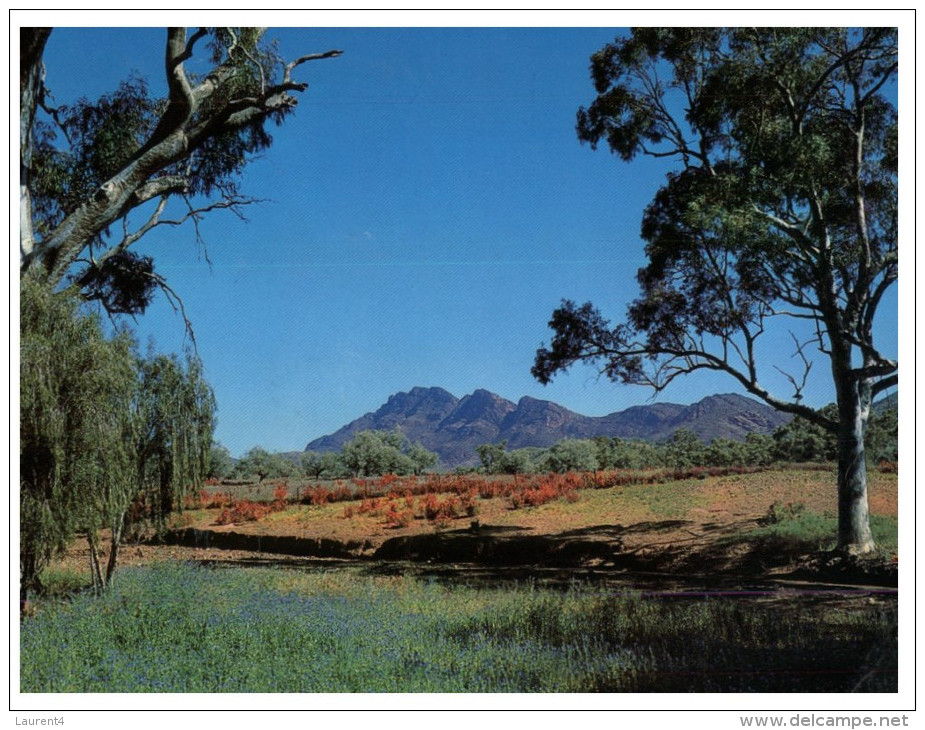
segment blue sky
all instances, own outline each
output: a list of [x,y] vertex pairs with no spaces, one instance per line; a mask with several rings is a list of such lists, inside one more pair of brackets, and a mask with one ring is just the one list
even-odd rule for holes
[[[562,298],[593,302],[616,321],[637,292],[635,273],[645,262],[638,232],[643,209],[663,181],[669,167],[642,159],[627,165],[604,150],[580,145],[574,132],[576,110],[595,96],[588,74],[589,56],[621,31],[610,28],[270,28],[284,58],[338,48],[343,57],[303,65],[294,75],[310,83],[295,114],[272,131],[274,146],[248,168],[241,192],[266,200],[247,209],[248,223],[220,211],[202,223],[211,265],[206,262],[189,227],[151,234],[137,250],[153,254],[158,268],[184,300],[219,408],[216,438],[237,455],[258,444],[272,450],[295,450],[382,404],[390,394],[416,386],[440,386],[460,397],[482,387],[514,401],[525,395],[552,400],[583,414],[600,415],[648,401],[652,392],[602,380],[591,367],[577,367],[544,389],[529,374],[536,348],[551,337],[546,322]],[[59,104],[109,91],[132,70],[148,78],[154,91],[160,89],[164,31],[160,29],[56,29],[47,47],[47,82]],[[162,297],[136,323],[142,344],[152,337],[160,350],[179,350],[185,337],[182,321]],[[696,375],[676,382],[658,400],[688,403],[714,392],[740,392],[731,377]],[[815,366],[805,399],[816,407],[833,399],[826,364]],[[894,292],[879,325],[884,352],[897,354],[897,306]],[[786,370],[793,347],[786,329],[769,333],[768,350]],[[792,393],[785,380],[769,367],[764,380],[783,397]]]

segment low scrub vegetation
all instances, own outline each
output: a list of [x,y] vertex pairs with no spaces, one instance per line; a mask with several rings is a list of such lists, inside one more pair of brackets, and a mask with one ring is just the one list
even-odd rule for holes
[[775,692],[896,691],[896,615],[892,606],[862,606],[853,612],[796,603],[783,612],[765,602],[724,598],[672,600],[577,587],[565,592],[511,585],[502,589],[451,588],[400,577],[374,578],[350,572],[324,573],[246,569],[225,571],[166,564],[122,571],[103,598],[81,595],[68,602],[47,603],[21,623],[21,689],[25,692],[563,692],[620,691],[628,692],[731,691]]
[[663,484],[674,482],[755,473],[766,468],[734,466],[730,467],[699,467],[640,470],[627,469],[590,472],[576,472],[493,476],[477,474],[431,474],[420,476],[398,476],[390,473],[379,477],[335,481],[331,484],[310,483],[294,488],[285,479],[265,485],[274,488],[272,500],[234,498],[228,492],[202,490],[196,498],[187,498],[186,509],[222,509],[214,524],[224,525],[258,520],[270,514],[284,509],[294,500],[313,507],[347,501],[342,516],[348,519],[358,515],[385,516],[386,524],[395,527],[407,526],[414,519],[442,522],[478,514],[478,500],[503,499],[511,510],[536,507],[558,500],[573,502],[580,500],[580,490]]

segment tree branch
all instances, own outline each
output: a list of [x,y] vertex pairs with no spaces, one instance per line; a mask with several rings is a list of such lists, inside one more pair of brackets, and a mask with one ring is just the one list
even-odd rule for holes
[[283,81],[284,84],[290,82],[291,78],[291,74],[293,70],[304,63],[311,61],[337,57],[343,54],[343,50],[330,50],[326,52],[313,54],[308,54],[300,57],[286,65],[284,70]]
[[[141,204],[160,196],[184,194],[187,183],[181,176],[166,174],[158,178],[151,177],[185,159],[215,136],[238,130],[272,114],[293,107],[298,100],[289,93],[305,91],[307,84],[292,81],[292,71],[306,61],[340,56],[342,52],[337,50],[302,56],[284,67],[283,82],[264,88],[256,98],[245,97],[215,104],[217,108],[204,110],[203,103],[237,72],[232,64],[223,64],[213,69],[202,83],[192,88],[182,64],[192,56],[196,43],[208,33],[201,27],[187,40],[185,28],[169,28],[165,51],[165,69],[168,91],[167,106],[148,139],[117,173],[102,183],[94,195],[75,208],[43,239],[36,243],[30,238],[31,226],[22,225],[22,274],[40,264],[41,275],[53,285],[62,280],[74,260],[86,246],[116,221]],[[22,208],[26,221],[31,224],[31,212],[26,200]],[[223,203],[214,207],[233,207]]]
[[887,389],[898,385],[898,373],[884,378],[871,385],[871,391],[872,397]]

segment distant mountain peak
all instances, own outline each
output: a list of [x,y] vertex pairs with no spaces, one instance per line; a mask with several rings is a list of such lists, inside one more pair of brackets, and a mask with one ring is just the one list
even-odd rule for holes
[[478,389],[459,399],[444,388],[415,386],[408,391],[394,394],[378,409],[348,424],[333,434],[312,440],[305,450],[337,451],[359,431],[398,429],[412,441],[438,453],[444,468],[478,464],[476,446],[507,441],[509,449],[531,446],[547,447],[564,438],[589,438],[595,436],[634,438],[656,441],[668,438],[679,428],[688,428],[706,441],[718,437],[743,440],[749,432],[769,433],[790,418],[762,403],[738,394],[709,395],[689,406],[670,403],[656,403],[633,407],[601,417],[583,416],[552,401],[523,396],[516,404],[485,389]]

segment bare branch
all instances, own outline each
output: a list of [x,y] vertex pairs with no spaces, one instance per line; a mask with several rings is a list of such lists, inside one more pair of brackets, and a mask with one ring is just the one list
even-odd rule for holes
[[[140,228],[133,232],[129,232],[127,226],[127,219],[123,219],[123,236],[120,242],[102,254],[97,262],[93,262],[97,266],[101,265],[112,256],[125,250],[135,243],[157,226],[179,226],[192,219],[194,223],[196,240],[198,244],[204,248],[204,242],[199,229],[199,222],[204,215],[215,210],[229,209],[242,217],[237,207],[261,201],[257,199],[242,197],[241,196],[220,200],[198,208],[193,208],[187,199],[188,213],[176,219],[161,219],[169,199],[165,194],[159,201],[155,210],[146,222]],[[207,253],[206,261],[211,264]]]
[[800,343],[794,333],[790,331],[790,335],[793,340],[797,351],[793,354],[799,356],[803,363],[803,373],[799,384],[794,376],[775,365],[775,369],[787,378],[794,388],[794,401],[799,402],[803,399],[802,392],[805,387],[813,364],[805,355],[803,351],[804,346],[815,340],[810,340],[805,343]]
[[871,386],[871,392],[872,396],[875,396],[881,392],[890,388],[898,385],[898,374],[893,374],[878,381]]
[[154,198],[175,193],[183,193],[189,188],[189,182],[186,177],[177,175],[166,175],[149,180],[135,190],[130,201],[130,207],[135,207]]
[[208,34],[208,29],[200,27],[189,39],[182,53],[177,56],[175,60],[178,63],[182,63],[192,58],[194,46],[199,40]]
[[283,82],[285,84],[291,82],[291,74],[294,69],[306,62],[316,60],[320,60],[330,58],[337,57],[343,54],[343,50],[330,50],[326,52],[305,55],[287,64],[284,69]]
[[180,314],[184,321],[185,330],[189,336],[195,353],[198,358],[198,349],[192,324],[186,312],[184,304],[181,297],[177,294],[173,288],[169,286],[164,278],[158,274],[153,272],[148,275],[164,293],[174,312]]

